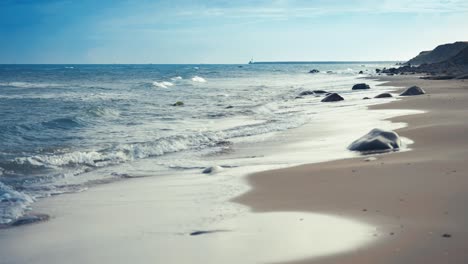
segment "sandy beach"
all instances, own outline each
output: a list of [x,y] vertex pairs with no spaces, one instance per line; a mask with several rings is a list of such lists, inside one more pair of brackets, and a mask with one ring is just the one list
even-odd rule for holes
[[322,258],[305,259],[288,263],[466,263],[468,252],[466,242],[468,238],[468,214],[465,208],[468,197],[467,161],[468,157],[468,125],[466,117],[468,112],[468,84],[462,80],[436,81],[422,80],[413,76],[390,76],[381,78],[387,85],[405,87],[417,85],[426,90],[426,95],[407,97],[391,103],[371,107],[371,109],[414,109],[427,111],[422,114],[402,116],[390,120],[394,122],[407,122],[408,126],[396,131],[402,136],[412,139],[415,143],[410,145],[411,151],[372,156],[377,160],[367,161],[365,156],[358,158],[307,165],[258,173],[250,176],[248,181],[254,188],[234,201],[250,206],[257,212],[284,211],[304,211],[344,216],[374,224],[378,227],[374,235],[381,239],[377,243],[349,252]]

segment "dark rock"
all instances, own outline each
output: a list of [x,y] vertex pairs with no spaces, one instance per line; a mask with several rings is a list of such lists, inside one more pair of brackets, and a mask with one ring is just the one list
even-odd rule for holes
[[372,99],[370,97],[364,97],[363,100],[365,100]]
[[313,69],[309,71],[309,73],[314,74],[315,73],[319,73],[319,70],[315,69]]
[[434,80],[449,80],[454,79],[457,77],[453,75],[437,75],[435,76],[421,77],[421,79]]
[[318,94],[325,94],[329,93],[329,92],[322,90],[313,90],[313,93]]
[[452,236],[453,235],[449,234],[446,233],[442,235],[442,237],[447,238],[451,238]]
[[325,73],[330,74],[334,73],[332,72],[334,71],[328,71]]
[[299,96],[301,96],[314,95],[314,92],[312,91],[304,91],[300,93]]
[[226,109],[230,109],[235,108],[231,105],[230,105],[226,107],[224,108]]
[[379,152],[395,150],[399,149],[401,146],[401,142],[400,138],[398,134],[392,131],[387,131],[379,129],[373,129],[367,134],[351,143],[348,147],[348,149],[353,151],[368,152]]
[[190,236],[196,236],[200,235],[209,234],[220,232],[226,232],[229,230],[202,230],[198,231],[195,231],[190,233]]
[[185,104],[181,101],[178,101],[171,106],[182,106]]
[[414,86],[407,88],[404,92],[399,95],[401,96],[412,96],[425,94],[425,91],[421,88],[417,86]]
[[352,90],[359,90],[366,89],[370,89],[370,86],[368,84],[364,83],[358,83],[360,84],[355,84],[352,88]]
[[363,74],[364,72],[363,71],[359,71],[358,75],[359,74]]
[[377,73],[380,73],[381,71],[381,69],[375,69],[376,74]]
[[328,95],[320,101],[323,102],[331,102],[340,101],[344,100],[344,98],[340,96],[340,95],[336,93],[331,93],[333,94]]
[[389,98],[394,97],[389,93],[383,93],[381,94],[380,94],[374,97],[375,98]]
[[223,170],[223,168],[219,166],[211,166],[213,167],[208,167],[203,170],[202,173],[207,174],[211,174],[216,173]]

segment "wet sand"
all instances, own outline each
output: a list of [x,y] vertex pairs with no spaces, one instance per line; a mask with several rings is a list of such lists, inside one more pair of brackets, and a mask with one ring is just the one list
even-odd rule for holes
[[397,130],[398,134],[416,141],[410,147],[412,151],[373,155],[377,160],[367,162],[365,157],[307,165],[252,174],[248,179],[253,189],[234,200],[249,206],[256,212],[287,211],[302,211],[338,215],[363,221],[377,226],[375,235],[381,238],[380,242],[356,250],[321,258],[305,259],[289,263],[427,263],[466,263],[468,259],[468,211],[466,207],[468,200],[468,83],[461,80],[436,81],[422,80],[412,76],[389,76],[381,79],[389,82],[384,85],[407,87],[417,85],[426,90],[427,95],[406,97],[392,103],[374,106],[370,109],[412,109],[428,111],[426,113],[392,118],[391,121],[408,123],[408,127]]

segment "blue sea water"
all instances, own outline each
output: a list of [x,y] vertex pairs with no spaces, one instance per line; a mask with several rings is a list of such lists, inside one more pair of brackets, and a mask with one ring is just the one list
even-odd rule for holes
[[[357,78],[373,74],[375,69],[391,66],[392,62],[366,63],[259,64],[245,65],[0,65],[0,224],[9,223],[29,210],[36,200],[45,197],[70,192],[82,191],[96,184],[133,177],[135,172],[126,170],[125,164],[133,164],[141,160],[150,160],[152,165],[135,174],[142,176],[154,176],[171,173],[175,175],[185,170],[202,170],[210,162],[235,148],[240,143],[256,144],[258,136],[291,130],[306,125],[318,114],[324,114],[321,97],[312,96],[296,98],[301,91],[320,89],[339,93],[346,97],[346,103],[333,105],[341,108],[361,103],[362,93],[350,91],[352,84],[359,82]],[[321,73],[309,74],[309,69],[319,69]],[[242,166],[242,161],[223,166]],[[172,106],[178,101],[184,102],[184,106]]]

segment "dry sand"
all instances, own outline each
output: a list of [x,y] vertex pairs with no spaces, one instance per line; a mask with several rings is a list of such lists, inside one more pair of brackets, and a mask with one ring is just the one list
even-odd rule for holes
[[406,122],[410,125],[396,132],[415,141],[411,147],[412,151],[378,155],[374,155],[378,159],[373,161],[365,161],[365,157],[295,167],[252,174],[248,180],[254,188],[234,201],[250,206],[257,212],[282,211],[305,211],[345,216],[377,225],[376,236],[382,238],[379,242],[365,248],[332,256],[315,259],[305,259],[294,263],[446,263],[468,263],[468,83],[459,80],[439,81],[421,80],[413,76],[394,76],[382,78],[388,85],[406,87],[416,84],[426,90],[427,95],[406,97],[399,101],[372,107],[374,109],[415,109],[428,111],[423,114],[404,116],[390,119],[397,122]]

